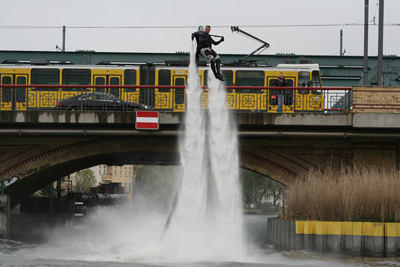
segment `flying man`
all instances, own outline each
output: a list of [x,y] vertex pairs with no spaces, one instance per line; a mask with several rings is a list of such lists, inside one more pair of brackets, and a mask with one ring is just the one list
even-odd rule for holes
[[222,38],[218,41],[214,41],[209,33],[211,28],[208,24],[203,31],[202,25],[197,32],[192,33],[192,40],[196,39],[197,44],[196,57],[196,62],[198,62],[200,55],[204,57],[208,60],[211,65],[211,68],[216,78],[222,81],[225,81],[220,71],[220,67],[221,61],[219,56],[212,48],[212,44],[217,45],[224,41],[224,36],[217,36]]

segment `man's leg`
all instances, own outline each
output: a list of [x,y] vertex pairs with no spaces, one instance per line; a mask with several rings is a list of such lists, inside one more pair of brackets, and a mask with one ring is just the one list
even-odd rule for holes
[[[221,62],[218,55],[217,55],[215,51],[209,48],[203,48],[201,52],[203,56],[205,56],[208,60],[210,62],[211,68],[213,72],[215,77],[220,80],[223,81],[223,78],[221,74],[220,73],[220,64]],[[217,64],[217,68],[216,66]]]
[[213,72],[215,77],[217,76],[217,72],[215,63],[215,59],[213,57],[210,61],[211,68]]
[[223,81],[224,81],[224,79],[220,71],[220,67],[221,61],[222,60],[218,59],[216,61],[216,70],[215,77],[220,80]]
[[210,63],[212,71],[213,71],[215,77],[217,74],[215,63],[215,59],[212,53],[211,49],[207,48],[202,51],[205,56]]
[[220,68],[221,61],[219,55],[213,50],[212,49],[212,53],[215,59],[216,67],[216,72],[215,77],[220,80],[223,81],[224,81],[223,77],[221,73]]

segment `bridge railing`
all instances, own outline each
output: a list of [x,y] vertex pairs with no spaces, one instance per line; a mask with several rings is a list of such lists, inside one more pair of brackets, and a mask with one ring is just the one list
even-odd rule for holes
[[[0,110],[59,110],[59,102],[74,96],[92,92],[102,92],[111,94],[125,101],[144,104],[161,111],[172,111],[181,112],[185,111],[186,101],[185,86],[163,85],[47,85],[0,85]],[[227,107],[237,112],[282,112],[286,113],[295,112],[346,112],[352,108],[352,87],[274,87],[252,86],[226,86],[227,100]],[[208,108],[208,87],[203,86],[203,107]],[[81,105],[75,110],[87,110],[94,108],[88,105]],[[95,109],[106,110],[111,109],[108,105],[95,106]],[[122,103],[122,110],[128,110],[128,103]]]

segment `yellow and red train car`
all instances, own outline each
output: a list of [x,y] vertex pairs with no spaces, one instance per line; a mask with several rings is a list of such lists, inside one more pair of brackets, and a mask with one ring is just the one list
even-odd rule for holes
[[[7,85],[7,87],[0,87],[0,110],[11,110],[46,109],[54,107],[58,101],[85,92],[93,91],[110,93],[126,101],[141,103],[152,106],[157,110],[162,111],[185,112],[185,89],[167,86],[183,86],[187,84],[188,70],[187,65],[166,64],[126,64],[84,65],[62,64],[49,62],[38,64],[26,62],[21,63],[15,62],[11,64],[0,64],[0,85]],[[276,67],[259,66],[253,67],[229,65],[221,67],[227,88],[227,108],[237,112],[278,112],[277,94],[284,94],[282,112],[315,112],[322,111],[324,107],[324,96],[321,90],[321,83],[320,72],[318,64],[280,64]],[[210,71],[208,66],[199,66],[198,73],[201,85],[206,87]],[[270,88],[276,86],[276,79],[282,72],[286,81],[286,90]],[[208,89],[204,88],[203,107],[207,107]],[[52,87],[41,87],[32,85],[52,85]],[[289,89],[292,87],[303,87],[295,89]],[[10,87],[10,85],[18,85],[18,87]],[[147,86],[142,88],[134,86]]]

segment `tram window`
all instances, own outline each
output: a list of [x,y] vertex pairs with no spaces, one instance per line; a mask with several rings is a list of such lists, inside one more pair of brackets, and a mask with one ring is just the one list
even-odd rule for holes
[[[105,78],[103,77],[96,77],[95,81],[95,85],[105,85]],[[95,91],[98,92],[105,92],[105,88],[95,88]]]
[[[226,86],[232,86],[233,84],[233,71],[229,70],[221,70],[221,72],[224,78],[225,82],[224,82]],[[208,70],[205,70],[204,73],[204,85],[207,86],[208,84]],[[228,92],[232,92],[232,89],[230,89],[226,91]]]
[[[320,79],[320,75],[319,71],[313,71],[312,74],[312,86],[315,87],[319,87],[321,86]],[[311,90],[312,94],[317,95],[323,94],[322,93],[322,91],[320,90]]]
[[[140,66],[140,84],[143,85],[154,85],[155,83],[155,66],[145,65],[144,66]],[[155,104],[155,89],[153,88],[142,88],[138,91],[140,91],[139,98],[139,102],[147,105],[154,106]]]
[[[233,84],[233,71],[229,70],[223,70],[221,71],[224,78],[225,82],[224,82],[226,86],[232,86]],[[227,93],[232,93],[233,89],[226,89]]]
[[319,87],[321,86],[320,79],[320,75],[319,71],[313,71],[312,74],[312,86],[315,87]]
[[[5,102],[11,102],[11,88],[2,88],[2,101]],[[10,76],[3,76],[2,79],[2,84],[4,85],[8,85],[12,84],[12,81]]]
[[140,81],[142,85],[154,85],[155,83],[155,67],[153,66],[149,66],[145,65],[147,66],[141,66],[140,69]]
[[103,77],[97,77],[95,81],[95,84],[98,85],[105,85],[105,78]]
[[228,86],[232,86],[233,84],[233,71],[229,70],[223,70],[221,71],[225,81],[225,84]]
[[26,77],[22,76],[18,76],[20,77],[17,77],[17,84],[22,84],[20,85],[26,84]]
[[[236,85],[239,86],[264,86],[264,72],[262,71],[236,71]],[[255,89],[237,89],[236,91],[240,93],[261,93],[261,90]]]
[[[136,70],[125,70],[124,75],[124,84],[127,85],[136,85]],[[125,88],[125,91],[128,92],[136,92],[136,88]]]
[[[110,80],[110,85],[120,85],[120,78],[116,77],[111,77]],[[119,97],[119,90],[121,89],[117,88],[110,88],[110,92],[111,94],[116,96]]]
[[[292,90],[285,90],[284,93],[284,105],[293,105],[293,99],[294,91]],[[293,87],[294,85],[294,80],[290,79],[285,79],[286,83],[286,87]]]
[[[31,76],[31,83],[34,84],[43,84],[56,85],[60,84],[59,75],[60,72],[59,69],[32,69]],[[40,91],[56,91],[59,89],[57,88],[36,88],[33,90]]]
[[[175,103],[178,104],[183,104],[184,102],[184,90],[180,89],[175,89]],[[185,85],[185,79],[183,78],[176,78],[175,81],[175,85]]]
[[[309,87],[310,85],[310,74],[309,72],[301,71],[299,73],[299,87]],[[298,90],[299,94],[308,94],[309,92],[309,90]]]
[[[171,85],[171,71],[169,70],[164,69],[159,71],[159,80],[158,84],[161,85]],[[170,92],[170,88],[159,88],[158,91],[161,92]]]
[[119,81],[120,79],[116,77],[112,77],[110,80],[110,85],[119,85]]
[[[291,79],[285,79],[286,87],[293,87],[293,80]],[[274,87],[272,86],[277,86],[277,79],[270,79],[269,82],[269,86]]]
[[[91,71],[88,69],[64,69],[62,72],[62,84],[65,85],[90,85],[91,81]],[[63,91],[89,91],[89,89],[85,88],[62,88]]]
[[[16,88],[16,101],[19,102],[25,102],[26,100],[26,88],[22,87],[23,88]],[[17,84],[22,85],[23,85],[27,84],[26,77],[22,76],[18,76],[20,77],[17,77]]]
[[[292,90],[288,90],[284,91],[284,93],[285,98],[284,99],[284,104],[287,105],[293,105],[293,97],[294,91]],[[293,87],[294,85],[294,80],[290,79],[285,79],[286,81],[286,87]]]

